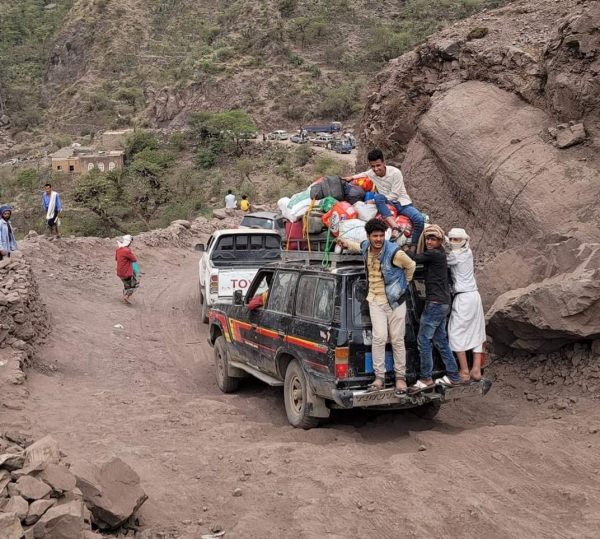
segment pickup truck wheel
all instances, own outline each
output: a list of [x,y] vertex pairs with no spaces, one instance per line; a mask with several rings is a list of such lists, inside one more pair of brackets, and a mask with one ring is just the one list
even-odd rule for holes
[[233,378],[228,375],[228,358],[225,340],[221,335],[216,340],[214,346],[214,354],[217,385],[222,392],[227,393],[235,392],[239,388],[240,378]]
[[290,362],[286,371],[284,385],[284,398],[286,413],[289,421],[292,426],[306,430],[317,427],[319,423],[319,418],[311,417],[308,413],[309,405],[306,392],[310,391],[303,369],[296,359]]
[[428,420],[432,420],[436,416],[440,410],[441,406],[441,402],[430,402],[410,410],[413,413],[418,417],[422,419]]
[[206,298],[202,295],[202,296],[201,318],[203,323],[208,324],[209,320],[209,307]]

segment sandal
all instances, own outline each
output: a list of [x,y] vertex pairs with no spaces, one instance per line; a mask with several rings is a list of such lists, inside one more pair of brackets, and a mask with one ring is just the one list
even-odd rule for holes
[[[390,230],[392,230],[392,233],[390,239],[391,242],[395,242],[400,238],[402,234],[402,230],[398,227],[394,227]],[[397,232],[395,235],[394,232]]]
[[[408,389],[404,380],[403,380],[396,381],[396,386],[394,392],[394,396],[399,398],[404,397],[407,395]],[[402,382],[404,383],[404,387],[400,386],[398,386],[398,381]]]
[[409,394],[415,394],[425,390],[434,388],[435,384],[433,382],[430,384],[426,384],[420,380],[418,380],[408,391]]
[[458,382],[452,381],[447,375],[443,377],[435,380],[435,385],[437,385],[450,386],[450,387],[463,385],[466,382]]
[[382,379],[376,378],[376,380],[371,384],[368,387],[365,391],[367,393],[376,392],[384,389],[385,387],[385,383]]
[[470,375],[470,380],[476,382],[478,382],[482,380],[482,378],[481,373],[478,377],[476,376],[471,372]]

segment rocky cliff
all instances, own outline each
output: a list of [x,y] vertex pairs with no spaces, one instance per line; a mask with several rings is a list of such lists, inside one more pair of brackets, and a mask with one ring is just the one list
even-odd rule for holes
[[597,76],[600,69],[600,7],[597,2],[520,1],[501,9],[482,13],[433,36],[423,46],[394,60],[375,78],[360,128],[361,153],[358,160],[363,163],[366,151],[379,146],[389,158],[401,162],[407,185],[416,205],[444,227],[461,226],[471,232],[478,262],[478,278],[490,319],[489,330],[499,349],[509,346],[530,351],[557,349],[569,341],[600,337],[598,262],[597,252],[600,227],[599,135],[600,85]]

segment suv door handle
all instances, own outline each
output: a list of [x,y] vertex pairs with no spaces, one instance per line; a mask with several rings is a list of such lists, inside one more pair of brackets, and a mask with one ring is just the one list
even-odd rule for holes
[[286,334],[282,331],[278,331],[278,335],[281,337],[284,337],[285,335]]
[[257,324],[252,324],[252,330],[256,330],[257,328]]

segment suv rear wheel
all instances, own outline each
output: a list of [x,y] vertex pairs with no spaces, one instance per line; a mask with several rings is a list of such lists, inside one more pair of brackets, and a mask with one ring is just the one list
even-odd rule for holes
[[222,336],[218,336],[214,345],[214,354],[217,385],[222,392],[227,393],[235,392],[239,388],[240,379],[236,378],[230,377],[228,373],[228,357],[225,340]]
[[292,426],[308,430],[317,427],[319,423],[319,418],[311,417],[308,412],[309,408],[309,403],[307,397],[310,390],[303,369],[297,360],[292,360],[288,366],[285,376],[284,387],[284,398],[286,413],[289,421]]
[[418,417],[422,419],[428,420],[432,420],[439,412],[441,407],[441,403],[433,401],[425,404],[414,408],[410,410],[413,413]]

